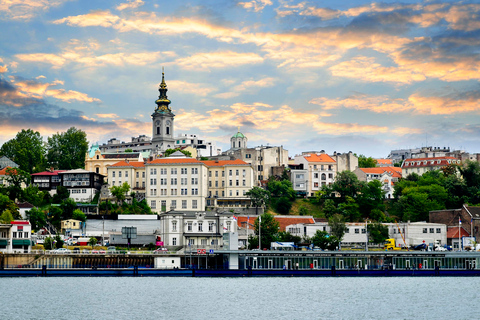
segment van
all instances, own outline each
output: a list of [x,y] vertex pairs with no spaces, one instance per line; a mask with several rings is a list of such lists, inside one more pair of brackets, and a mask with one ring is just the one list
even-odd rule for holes
[[107,249],[107,253],[113,254],[116,253],[116,247],[114,246],[109,246]]

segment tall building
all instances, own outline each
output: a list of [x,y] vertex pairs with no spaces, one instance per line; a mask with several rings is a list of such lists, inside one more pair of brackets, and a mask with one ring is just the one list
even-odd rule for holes
[[175,147],[174,130],[174,119],[175,115],[169,106],[171,102],[167,97],[167,86],[164,77],[164,73],[162,73],[162,81],[159,88],[160,96],[155,102],[157,106],[154,112],[151,116],[153,125],[152,136],[152,150],[154,154],[162,153],[164,151]]

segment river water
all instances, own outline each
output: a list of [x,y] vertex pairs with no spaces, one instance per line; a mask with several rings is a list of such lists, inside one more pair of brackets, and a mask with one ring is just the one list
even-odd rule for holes
[[374,278],[211,278],[117,277],[84,278],[80,277],[29,278],[0,278],[0,319],[196,319],[405,319],[476,319],[480,317],[479,298],[479,279],[471,277],[459,278],[410,277]]

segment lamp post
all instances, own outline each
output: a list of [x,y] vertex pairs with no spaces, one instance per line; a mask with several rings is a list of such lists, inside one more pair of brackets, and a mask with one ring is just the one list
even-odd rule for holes
[[366,236],[365,249],[365,251],[368,251],[368,221],[366,218],[365,223],[365,229],[366,233],[365,231]]
[[259,248],[261,251],[261,214],[259,217]]

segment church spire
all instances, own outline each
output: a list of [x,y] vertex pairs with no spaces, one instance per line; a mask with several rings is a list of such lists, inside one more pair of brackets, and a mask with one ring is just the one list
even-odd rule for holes
[[164,75],[164,71],[162,67],[162,81],[160,85],[159,86],[159,93],[160,93],[159,97],[155,102],[157,105],[156,112],[171,112],[169,105],[171,102],[167,97],[167,90],[168,92],[167,86],[165,82]]

